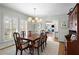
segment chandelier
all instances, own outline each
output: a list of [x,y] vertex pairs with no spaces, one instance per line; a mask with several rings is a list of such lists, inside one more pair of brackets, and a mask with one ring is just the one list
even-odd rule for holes
[[34,16],[33,17],[29,17],[28,20],[29,22],[36,23],[41,22],[43,20],[40,18],[36,17],[36,8],[34,8]]

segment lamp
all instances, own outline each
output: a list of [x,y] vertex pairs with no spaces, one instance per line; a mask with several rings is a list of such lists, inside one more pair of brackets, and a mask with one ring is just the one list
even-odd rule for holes
[[43,20],[40,18],[36,17],[36,8],[34,8],[34,16],[33,17],[29,17],[28,20],[30,22],[34,23],[41,22]]

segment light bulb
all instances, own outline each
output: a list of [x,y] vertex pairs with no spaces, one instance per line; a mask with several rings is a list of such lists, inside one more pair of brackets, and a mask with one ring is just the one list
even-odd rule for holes
[[32,20],[33,24],[35,21],[36,20]]
[[38,20],[38,17],[35,17],[35,20]]
[[32,17],[29,17],[28,20],[30,23],[32,19]]
[[42,20],[43,19],[40,19],[40,23]]
[[42,20],[43,19],[38,19],[37,22],[41,22]]

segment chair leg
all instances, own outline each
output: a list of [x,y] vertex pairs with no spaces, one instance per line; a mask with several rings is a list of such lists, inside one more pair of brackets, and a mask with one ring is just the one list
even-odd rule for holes
[[39,54],[39,48],[37,48],[38,56]]
[[29,48],[29,54],[31,54],[31,48]]
[[29,49],[30,52],[29,52],[32,56],[34,53],[34,49],[30,48]]
[[42,46],[42,52],[44,48],[43,47],[43,43]]
[[44,42],[44,50],[46,46]]
[[34,49],[32,47],[32,55],[34,55]]
[[43,53],[43,49],[41,45],[41,50]]
[[22,51],[21,49],[20,55],[22,55]]
[[43,44],[43,50],[44,48],[44,42]]
[[45,43],[45,48],[46,46],[46,41]]
[[45,42],[45,46],[47,46],[47,42]]
[[18,52],[18,49],[16,49],[16,56]]

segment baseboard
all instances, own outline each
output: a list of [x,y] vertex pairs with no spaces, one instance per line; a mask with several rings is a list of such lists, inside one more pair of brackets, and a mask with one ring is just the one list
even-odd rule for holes
[[8,48],[12,46],[14,46],[14,44],[1,48],[0,49],[1,50]]
[[4,49],[8,47],[10,47],[14,45],[14,41],[7,41],[5,42],[1,42],[0,45],[0,50]]

